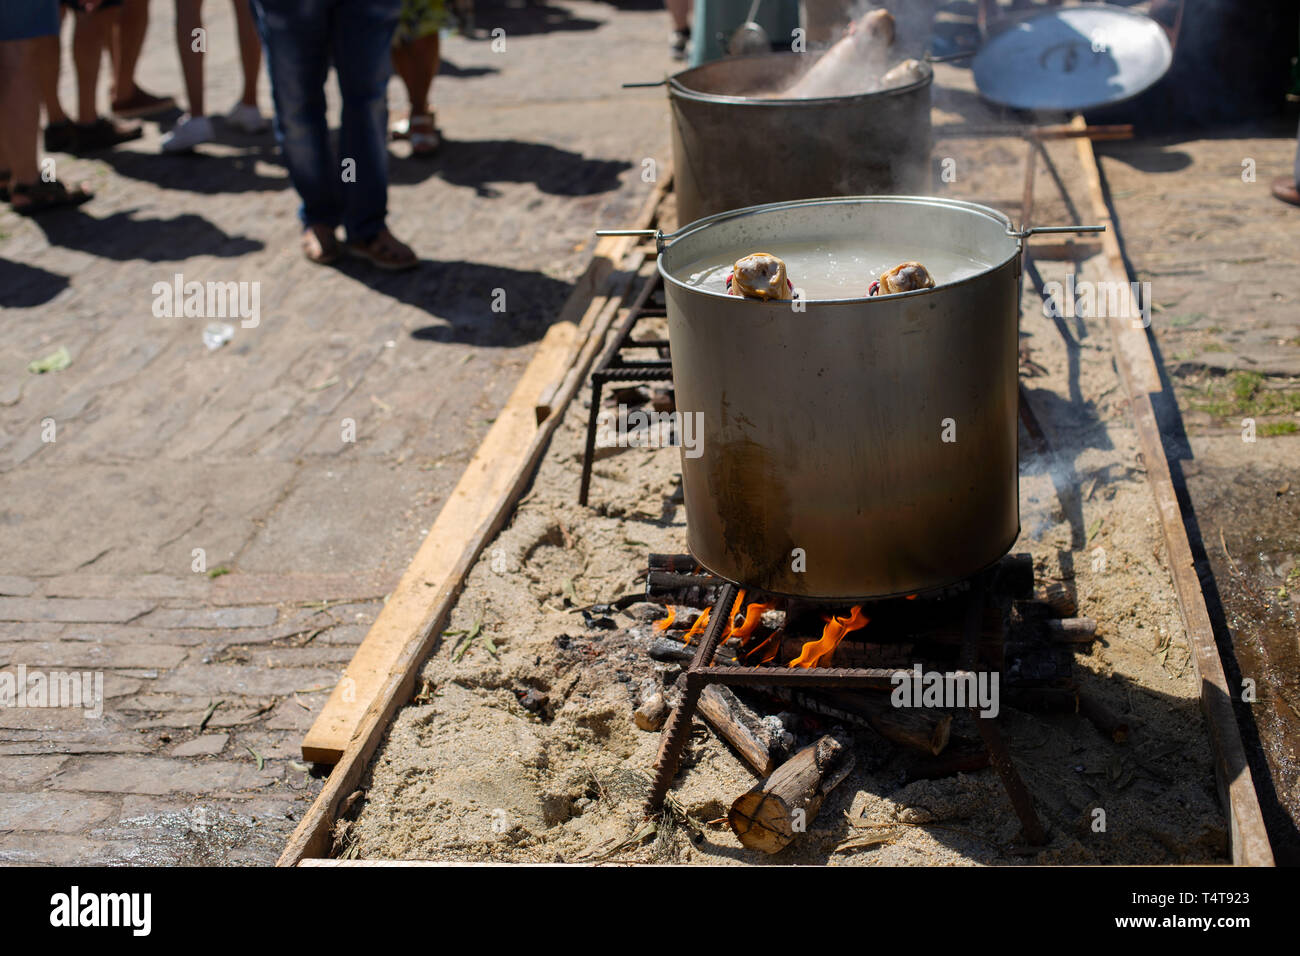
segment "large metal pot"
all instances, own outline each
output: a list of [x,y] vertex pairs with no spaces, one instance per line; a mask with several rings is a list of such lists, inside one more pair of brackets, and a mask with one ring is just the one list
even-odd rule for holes
[[672,121],[674,180],[679,222],[689,222],[720,212],[762,203],[835,195],[922,193],[929,190],[931,141],[930,96],[933,73],[928,63],[922,64],[925,78],[909,85],[873,93],[817,99],[763,99],[752,94],[782,88],[807,62],[802,54],[777,53],[724,59],[678,73],[668,80]]
[[[681,229],[662,244],[658,264],[665,281],[677,407],[703,430],[697,448],[681,450],[689,550],[709,571],[745,586],[809,598],[842,600],[906,594],[954,583],[990,565],[1008,551],[1018,535],[1018,284],[1021,238],[1004,215],[968,202],[917,197],[849,197],[762,205],[711,217]],[[888,236],[904,258],[926,259],[926,250],[946,250],[989,264],[973,277],[919,292],[876,298],[807,301],[799,312],[788,302],[760,302],[700,290],[679,278],[693,262],[736,246],[759,250],[779,241],[818,241],[857,236]]]

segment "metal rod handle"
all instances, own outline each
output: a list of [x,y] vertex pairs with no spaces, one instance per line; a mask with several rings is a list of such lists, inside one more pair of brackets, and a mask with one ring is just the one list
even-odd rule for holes
[[658,229],[597,229],[595,235],[602,236],[634,236],[657,237],[663,235]]
[[1009,228],[1007,232],[1009,236],[1023,239],[1032,235],[1043,234],[1077,234],[1100,233],[1105,232],[1107,227],[1103,225],[1093,225],[1089,226],[1078,225],[1074,226],[1041,226],[1018,230]]
[[667,79],[662,79],[658,81],[638,82],[627,82],[620,84],[623,89],[633,88],[648,88],[661,86],[666,84]]

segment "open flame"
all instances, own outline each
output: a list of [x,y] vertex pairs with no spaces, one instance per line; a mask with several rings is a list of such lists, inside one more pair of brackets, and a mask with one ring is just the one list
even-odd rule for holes
[[789,662],[788,667],[811,668],[821,666],[828,662],[837,646],[847,634],[865,627],[869,622],[869,618],[862,614],[861,606],[853,606],[848,617],[829,617],[820,639],[804,643],[799,656]]
[[676,619],[676,612],[674,608],[669,606],[665,617],[657,621],[653,625],[653,629],[658,632],[662,632],[668,630]]

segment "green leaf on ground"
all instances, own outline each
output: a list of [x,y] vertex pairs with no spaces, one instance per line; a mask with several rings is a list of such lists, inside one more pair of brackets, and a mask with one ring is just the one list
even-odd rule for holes
[[30,373],[39,374],[66,369],[71,363],[71,357],[65,346],[60,346],[57,350],[41,359],[32,361],[26,368]]

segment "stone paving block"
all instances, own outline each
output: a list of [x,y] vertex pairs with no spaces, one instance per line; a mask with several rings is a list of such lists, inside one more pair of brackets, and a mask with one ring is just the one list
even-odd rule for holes
[[229,734],[216,734],[214,735],[206,735],[175,745],[170,752],[172,757],[189,757],[212,756],[221,752],[229,738]]
[[7,756],[0,768],[0,790],[20,790],[37,788],[48,777],[67,761],[68,757],[61,755],[42,756],[32,755],[17,756],[7,751],[3,747],[13,745],[0,745],[0,755]]
[[29,579],[12,575],[0,575],[0,596],[14,596],[23,597],[33,594],[36,589],[36,583]]
[[183,665],[165,674],[151,687],[155,693],[210,693],[214,699],[223,695],[258,696],[282,695],[325,686],[332,686],[341,676],[341,669],[326,670],[302,668],[263,669],[255,667],[215,665]]
[[265,788],[273,784],[281,772],[277,767],[269,765],[259,772],[254,764],[215,762],[196,763],[164,757],[122,756],[82,756],[49,784],[53,790],[98,793],[166,794],[189,793],[217,796],[226,793]]
[[275,623],[278,615],[276,608],[267,606],[247,607],[195,608],[159,608],[136,622],[142,627],[188,629],[227,629],[265,627]]
[[40,642],[0,643],[0,667],[24,662],[28,667],[55,668],[74,668],[88,670],[135,668],[167,668],[177,666],[187,655],[184,648],[158,644],[112,644],[106,645],[89,642],[66,641],[62,642]]
[[80,833],[116,814],[117,805],[115,800],[76,794],[52,792],[12,792],[0,791],[0,830],[26,830]]
[[97,599],[64,599],[0,597],[0,620],[15,622],[50,622],[125,623],[140,618],[156,606],[154,602],[131,600]]

